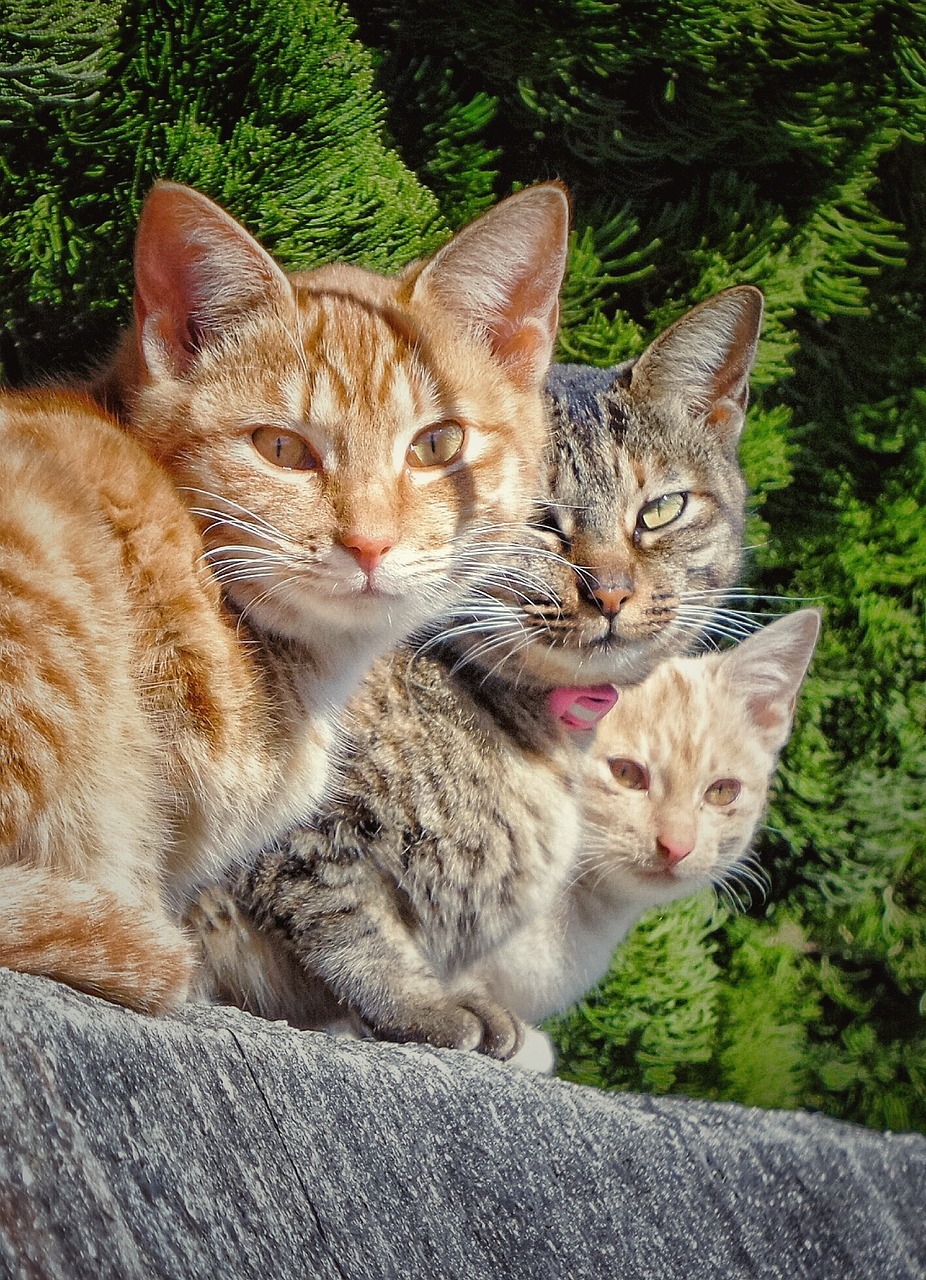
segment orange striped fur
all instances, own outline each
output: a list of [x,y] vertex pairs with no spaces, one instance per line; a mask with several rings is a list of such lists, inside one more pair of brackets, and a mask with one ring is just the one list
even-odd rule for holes
[[536,495],[546,430],[541,390],[553,343],[568,224],[565,194],[552,184],[518,194],[460,232],[433,258],[390,280],[344,266],[288,278],[251,236],[205,196],[175,184],[158,184],[143,209],[136,249],[136,325],[117,357],[90,390],[122,416],[119,425],[76,391],[0,395],[0,964],[50,976],[144,1011],[159,1011],[183,999],[189,975],[188,946],[174,921],[197,888],[308,815],[324,786],[342,704],[374,657],[446,608],[487,569],[493,546],[508,543]]

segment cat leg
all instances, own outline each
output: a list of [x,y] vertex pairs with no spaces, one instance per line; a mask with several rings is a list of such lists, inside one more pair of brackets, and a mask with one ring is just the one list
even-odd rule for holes
[[365,1027],[377,1038],[476,1051],[505,1060],[518,1050],[523,1032],[520,1020],[492,999],[478,982],[445,983],[415,940],[394,890],[369,858],[322,854],[323,838],[308,830],[291,838],[282,850],[262,855],[237,888],[240,903],[268,933],[281,935],[294,953],[310,984],[320,978],[341,1007],[354,1010]]
[[300,1029],[343,1032],[352,1020],[319,980],[305,974],[284,938],[264,933],[236,900],[233,883],[225,881],[205,887],[185,911],[183,924],[197,951],[197,965],[190,997],[199,1002],[228,1004],[270,1020],[283,1020]]
[[18,865],[0,867],[0,965],[17,971],[44,976],[145,1014],[160,1014],[180,1004],[186,997],[193,966],[193,950],[182,932],[158,907],[150,908],[125,899],[89,881],[67,878],[44,869]]

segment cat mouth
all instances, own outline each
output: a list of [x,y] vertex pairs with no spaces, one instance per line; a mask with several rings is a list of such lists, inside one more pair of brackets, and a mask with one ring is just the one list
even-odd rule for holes
[[638,879],[649,882],[675,883],[681,878],[673,867],[661,867],[659,868],[638,868],[634,870],[634,874]]
[[592,638],[588,643],[586,647],[590,649],[607,652],[611,652],[615,649],[626,645],[627,641],[612,631],[610,631],[602,636]]
[[389,602],[396,603],[407,599],[407,592],[401,589],[384,585],[378,581],[372,581],[367,577],[362,583],[344,583],[332,588],[331,594],[334,599],[342,603],[380,603]]
[[588,649],[610,652],[628,648],[634,645],[647,644],[654,638],[654,633],[648,629],[636,634],[627,634],[628,628],[621,629],[619,618],[609,621],[602,620],[603,630],[596,628],[591,635],[586,635],[582,642],[583,646]]

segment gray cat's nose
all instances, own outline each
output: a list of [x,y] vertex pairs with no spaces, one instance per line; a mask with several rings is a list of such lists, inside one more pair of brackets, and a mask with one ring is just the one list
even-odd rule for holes
[[628,574],[615,575],[602,582],[594,581],[589,593],[599,609],[606,617],[613,618],[619,613],[623,605],[634,593],[634,585]]

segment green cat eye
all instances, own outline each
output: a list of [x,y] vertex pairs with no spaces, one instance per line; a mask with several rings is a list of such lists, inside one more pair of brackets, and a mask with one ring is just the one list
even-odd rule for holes
[[648,530],[654,530],[665,526],[671,523],[681,515],[685,508],[687,500],[687,494],[680,492],[664,495],[646,504],[641,510],[638,517],[638,525]]
[[406,457],[408,465],[415,468],[425,468],[448,465],[460,456],[465,440],[465,430],[458,422],[446,421],[426,428],[416,435],[409,446]]
[[738,796],[741,790],[741,784],[736,779],[720,779],[711,784],[704,794],[704,798],[707,803],[720,807],[731,804]]
[[251,436],[254,446],[264,459],[276,466],[289,470],[313,470],[318,468],[320,462],[302,437],[294,432],[264,426],[256,429]]
[[608,761],[611,772],[616,782],[621,786],[627,789],[638,790],[647,790],[649,785],[649,778],[646,769],[636,762],[628,759],[616,758]]

